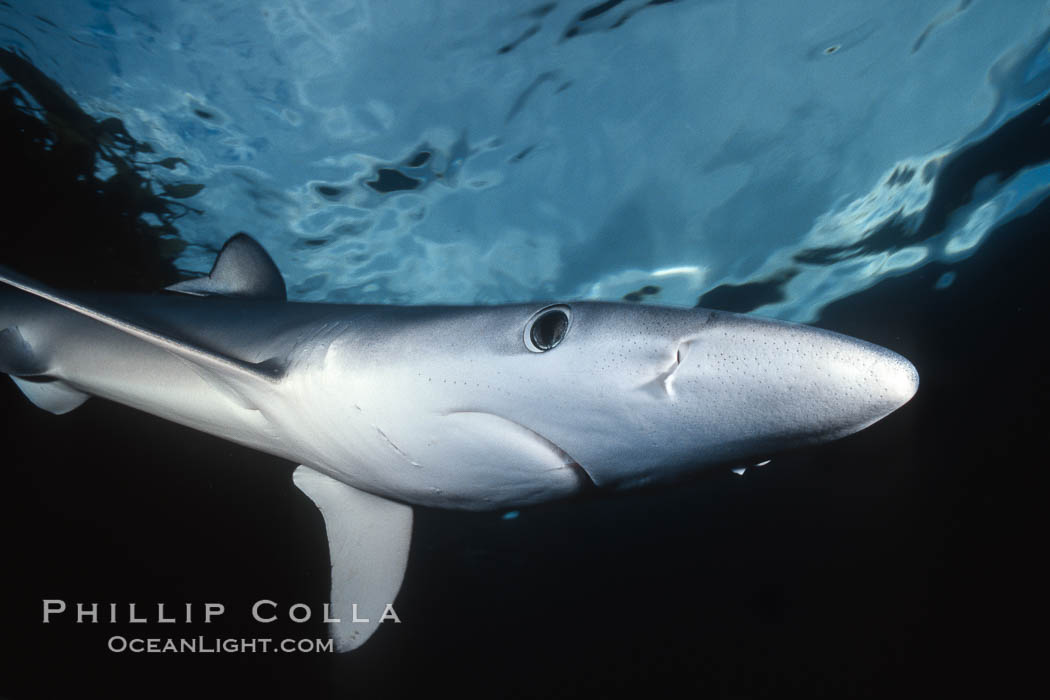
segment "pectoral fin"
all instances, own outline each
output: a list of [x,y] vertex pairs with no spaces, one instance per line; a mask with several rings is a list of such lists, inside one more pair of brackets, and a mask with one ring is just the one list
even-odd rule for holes
[[305,466],[299,466],[292,475],[295,485],[315,503],[323,515],[328,538],[331,563],[331,615],[342,621],[331,623],[331,632],[338,651],[347,651],[359,647],[373,634],[399,591],[407,563],[413,518],[412,509],[408,506],[361,491]]

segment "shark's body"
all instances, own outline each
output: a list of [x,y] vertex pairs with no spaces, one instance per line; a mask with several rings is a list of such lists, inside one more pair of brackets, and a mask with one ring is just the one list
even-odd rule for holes
[[866,427],[904,404],[916,391],[918,376],[908,361],[883,348],[818,329],[719,312],[604,303],[478,307],[394,307],[288,303],[277,269],[254,240],[242,235],[230,240],[209,277],[177,285],[166,295],[63,295],[4,270],[0,275],[0,366],[37,405],[58,414],[74,409],[90,395],[107,398],[301,464],[294,481],[323,510],[333,563],[332,608],[347,621],[353,604],[371,623],[343,623],[332,628],[340,648],[354,648],[367,640],[401,584],[411,533],[411,505],[474,509],[517,507],[565,497],[589,487],[620,488],[677,478],[690,471],[838,438]]

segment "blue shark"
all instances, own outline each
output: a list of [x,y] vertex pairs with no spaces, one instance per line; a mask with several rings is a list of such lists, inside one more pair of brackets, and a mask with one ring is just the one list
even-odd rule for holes
[[293,481],[323,513],[332,565],[331,633],[339,650],[357,649],[386,619],[403,580],[412,534],[413,506],[477,510],[516,509],[592,490],[615,490],[673,481],[713,466],[747,464],[784,450],[827,442],[863,429],[907,403],[918,388],[918,372],[905,358],[880,346],[817,328],[719,311],[586,301],[580,302],[438,307],[289,303],[278,267],[254,239],[241,233],[227,241],[209,274],[153,294],[69,293],[55,290],[3,267],[0,273],[0,367],[34,404],[57,415],[72,411],[93,395],[295,462]]

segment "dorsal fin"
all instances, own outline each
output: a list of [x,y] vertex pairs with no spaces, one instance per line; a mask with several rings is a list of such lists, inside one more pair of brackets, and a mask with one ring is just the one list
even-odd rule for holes
[[[147,342],[186,360],[203,369],[217,373],[221,377],[250,379],[276,383],[282,379],[285,369],[279,362],[272,360],[256,363],[246,361],[177,337],[170,333],[157,330],[102,309],[82,303],[64,293],[52,289],[0,265],[0,282],[61,306]],[[17,358],[22,357],[24,353],[13,352],[22,348],[20,336],[16,338],[13,334],[2,337],[5,353]]]
[[278,268],[265,250],[255,239],[244,233],[237,233],[226,242],[215,261],[211,271],[207,276],[177,283],[166,288],[167,290],[197,296],[219,295],[236,297],[286,301],[286,287]]

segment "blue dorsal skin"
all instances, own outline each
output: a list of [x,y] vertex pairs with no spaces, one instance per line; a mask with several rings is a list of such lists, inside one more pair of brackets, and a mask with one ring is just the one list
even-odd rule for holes
[[100,396],[301,464],[293,480],[323,513],[332,564],[332,637],[341,651],[360,647],[381,625],[402,583],[411,537],[412,505],[477,510],[509,510],[574,495],[584,489],[623,489],[679,479],[708,467],[749,464],[782,450],[829,441],[865,428],[908,402],[918,388],[918,374],[906,359],[882,347],[816,328],[715,311],[600,302],[463,307],[362,306],[287,302],[276,266],[258,243],[242,233],[227,242],[209,277],[174,285],[179,294],[70,296],[0,268],[0,366],[36,404],[57,414],[71,410],[90,396]]

